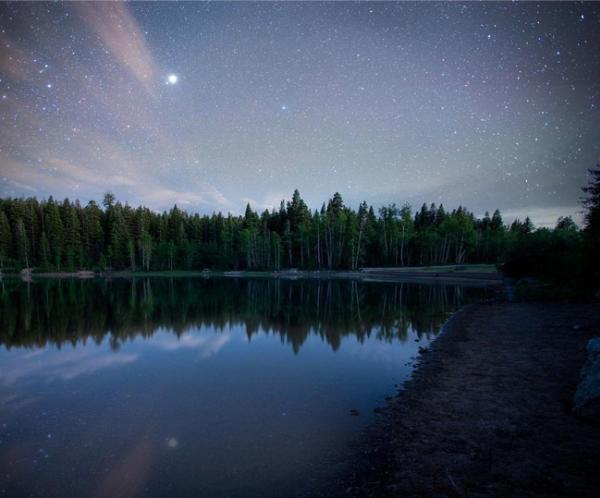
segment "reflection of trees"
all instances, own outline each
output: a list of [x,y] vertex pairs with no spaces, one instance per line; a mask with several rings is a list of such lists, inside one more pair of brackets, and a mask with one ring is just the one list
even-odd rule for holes
[[24,283],[17,280],[5,280],[0,288],[0,343],[7,347],[73,344],[90,340],[100,342],[109,334],[112,347],[117,348],[122,341],[137,336],[150,336],[160,327],[170,328],[178,336],[191,327],[208,326],[221,330],[234,325],[244,325],[249,338],[261,330],[278,335],[297,352],[310,334],[318,335],[336,351],[343,336],[354,335],[360,342],[371,335],[382,341],[405,340],[410,327],[420,335],[433,335],[438,332],[447,315],[465,302],[481,296],[481,289],[466,289],[456,286],[425,285],[401,283],[371,283],[343,280],[215,279],[187,279],[145,278],[129,280],[46,280]]

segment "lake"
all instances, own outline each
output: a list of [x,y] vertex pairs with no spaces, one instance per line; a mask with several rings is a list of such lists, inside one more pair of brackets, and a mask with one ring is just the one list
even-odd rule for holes
[[41,497],[190,496],[304,496],[315,492],[342,470],[361,431],[375,419],[374,410],[409,377],[418,349],[428,345],[454,310],[485,295],[486,290],[456,286],[406,283],[370,283],[343,279],[157,278],[113,279],[42,279],[27,283],[15,278],[0,281],[0,495]]

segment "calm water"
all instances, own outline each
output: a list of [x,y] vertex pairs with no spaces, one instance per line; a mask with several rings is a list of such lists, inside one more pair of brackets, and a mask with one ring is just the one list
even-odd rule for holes
[[10,496],[66,497],[165,496],[293,496],[309,494],[341,469],[358,432],[374,419],[373,410],[410,375],[410,361],[437,333],[449,314],[467,301],[478,299],[483,291],[452,286],[357,282],[342,280],[188,279],[157,278],[129,280],[45,280],[26,283],[8,278],[0,283],[0,492]]

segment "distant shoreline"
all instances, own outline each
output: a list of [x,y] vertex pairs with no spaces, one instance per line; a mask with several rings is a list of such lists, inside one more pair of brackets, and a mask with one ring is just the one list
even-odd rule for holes
[[395,282],[416,281],[436,282],[437,281],[452,282],[475,285],[502,285],[504,276],[491,265],[460,265],[462,266],[434,267],[371,268],[365,268],[358,271],[330,270],[291,270],[269,271],[215,271],[211,270],[193,271],[180,270],[168,271],[120,271],[102,272],[86,271],[62,272],[0,273],[0,277],[19,278],[26,280],[35,278],[80,279],[107,278],[145,278],[149,277],[176,278],[209,278],[213,277],[236,278],[278,278],[290,280],[303,279],[353,279],[376,282],[385,281]]

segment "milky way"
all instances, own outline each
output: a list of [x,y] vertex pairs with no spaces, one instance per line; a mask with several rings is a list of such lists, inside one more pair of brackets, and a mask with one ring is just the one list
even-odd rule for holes
[[529,214],[539,224],[551,223],[560,215],[576,213],[587,169],[599,162],[600,8],[597,4],[555,3],[534,4],[338,3],[265,3],[3,4],[0,8],[0,195],[98,199],[109,189],[121,200],[162,210],[175,203],[190,211],[240,212],[247,201],[257,209],[274,207],[296,187],[313,209],[337,191],[353,206],[364,199],[373,205],[434,202],[453,208],[461,203],[478,214],[499,207],[507,218]]

